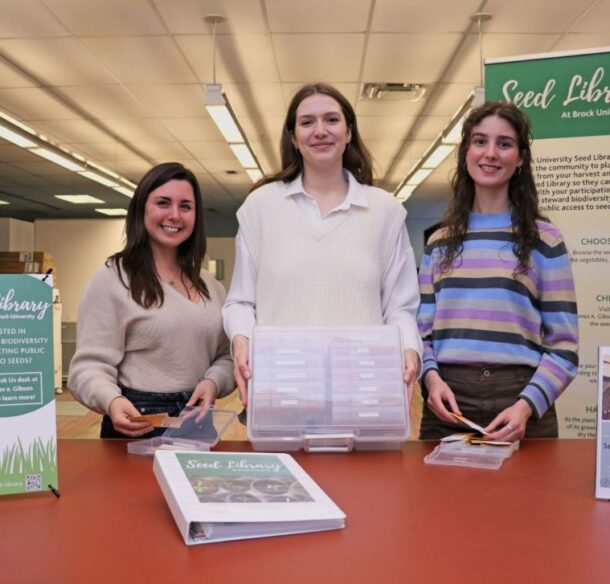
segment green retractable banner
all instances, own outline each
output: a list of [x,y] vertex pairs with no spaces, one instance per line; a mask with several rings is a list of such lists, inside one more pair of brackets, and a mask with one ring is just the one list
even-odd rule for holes
[[531,119],[534,133],[533,160],[542,210],[562,231],[570,254],[576,285],[579,316],[580,344],[580,367],[578,376],[557,403],[561,437],[594,437],[596,433],[598,347],[610,343],[610,48],[568,53],[556,53],[485,61],[486,99],[510,101],[519,106]]
[[0,275],[0,495],[40,491],[57,487],[57,454],[53,352],[53,314],[51,277],[28,275]]

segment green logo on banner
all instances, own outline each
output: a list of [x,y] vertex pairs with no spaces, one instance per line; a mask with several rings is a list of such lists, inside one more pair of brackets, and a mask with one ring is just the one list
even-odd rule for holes
[[592,58],[590,54],[562,56],[541,59],[523,60],[501,63],[486,64],[486,99],[513,102],[530,117],[536,139],[587,136],[601,136],[610,134],[610,53],[601,53]]

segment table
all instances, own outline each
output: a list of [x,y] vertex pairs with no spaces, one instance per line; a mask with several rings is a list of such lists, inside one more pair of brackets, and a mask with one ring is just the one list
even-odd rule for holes
[[[392,583],[479,582],[494,583],[610,583],[610,503],[593,499],[595,446],[594,440],[545,440],[524,442],[520,450],[497,471],[425,465],[422,459],[436,443],[411,442],[400,452],[333,454],[295,454],[296,459],[347,514],[347,527],[343,530],[186,547],[183,542],[152,472],[152,459],[127,454],[125,441],[60,440],[58,448],[61,499],[48,494],[6,496],[0,499],[2,580],[13,583],[181,582],[226,583]],[[222,442],[217,449],[248,451],[249,443]]]

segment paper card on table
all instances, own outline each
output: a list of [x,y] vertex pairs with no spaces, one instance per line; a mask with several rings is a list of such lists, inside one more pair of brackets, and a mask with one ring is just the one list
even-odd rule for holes
[[475,437],[475,433],[455,433],[444,437],[439,440],[442,442],[450,442],[467,441],[471,441],[471,439]]
[[155,414],[151,414],[135,416],[129,416],[129,420],[135,422],[146,422],[154,427],[179,428],[182,424],[185,418],[175,417],[171,417],[166,413],[159,413]]

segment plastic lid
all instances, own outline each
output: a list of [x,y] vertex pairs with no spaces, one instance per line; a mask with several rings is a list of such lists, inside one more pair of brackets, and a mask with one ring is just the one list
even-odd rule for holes
[[237,414],[232,411],[212,408],[192,407],[185,407],[176,418],[168,418],[170,426],[161,436],[152,438],[132,441],[128,443],[128,452],[132,454],[152,456],[157,449],[191,450],[198,451],[208,451],[217,444],[229,425],[233,422]]

